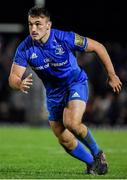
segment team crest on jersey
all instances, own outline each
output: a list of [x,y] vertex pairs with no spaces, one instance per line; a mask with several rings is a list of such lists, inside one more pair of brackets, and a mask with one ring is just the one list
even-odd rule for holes
[[65,51],[64,50],[62,46],[61,45],[57,45],[55,50],[55,54],[61,55],[64,54]]
[[47,58],[45,58],[44,61],[46,63],[48,63],[52,61],[51,59]]
[[75,32],[75,42],[74,42],[76,46],[81,46],[81,48],[84,44],[84,37],[79,35],[80,34],[76,34]]

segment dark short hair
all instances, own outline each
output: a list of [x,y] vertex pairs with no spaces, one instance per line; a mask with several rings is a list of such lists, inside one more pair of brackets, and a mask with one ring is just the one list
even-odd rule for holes
[[50,21],[50,15],[47,9],[40,6],[36,6],[38,5],[35,6],[31,8],[30,9],[28,12],[28,16],[37,17],[35,16],[47,17]]

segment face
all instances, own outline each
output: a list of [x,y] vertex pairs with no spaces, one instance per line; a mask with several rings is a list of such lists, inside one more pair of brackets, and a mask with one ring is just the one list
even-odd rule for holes
[[37,17],[33,17],[29,16],[28,19],[29,27],[29,31],[32,38],[32,39],[37,41],[42,42],[47,40],[49,36],[51,26],[51,22],[47,19],[49,18],[39,16]]

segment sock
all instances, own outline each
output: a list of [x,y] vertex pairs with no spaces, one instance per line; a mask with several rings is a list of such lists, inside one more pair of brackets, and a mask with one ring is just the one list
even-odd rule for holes
[[88,147],[94,157],[96,155],[100,152],[100,149],[93,136],[90,130],[88,129],[86,137],[83,139],[82,140],[83,144],[84,144]]
[[87,152],[86,149],[85,149],[83,144],[79,141],[77,142],[77,146],[75,147],[76,148],[70,151],[65,148],[68,153],[72,156],[86,163],[87,164],[92,164],[94,162],[93,155],[92,157],[91,153]]

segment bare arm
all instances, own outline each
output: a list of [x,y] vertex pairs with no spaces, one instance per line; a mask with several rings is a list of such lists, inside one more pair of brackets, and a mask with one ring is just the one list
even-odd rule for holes
[[33,79],[32,78],[32,74],[28,75],[25,79],[22,80],[23,74],[25,73],[26,69],[27,68],[14,64],[12,64],[11,71],[9,77],[9,84],[11,88],[15,89],[20,90],[25,93],[28,93],[28,90],[32,84]]
[[119,78],[116,74],[112,63],[109,55],[105,47],[100,43],[96,41],[89,38],[87,38],[88,44],[86,51],[87,52],[92,52],[92,51],[96,52],[103,64],[107,72],[109,80],[108,78],[108,82],[111,87],[112,87],[113,91],[119,93],[121,89],[122,84]]

